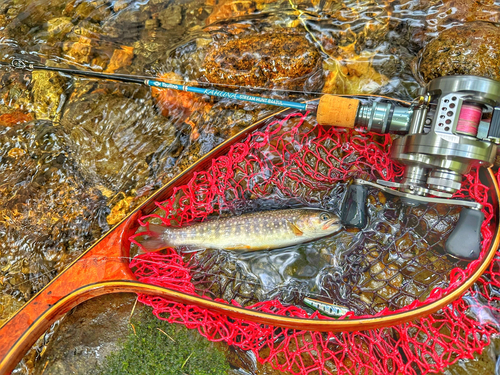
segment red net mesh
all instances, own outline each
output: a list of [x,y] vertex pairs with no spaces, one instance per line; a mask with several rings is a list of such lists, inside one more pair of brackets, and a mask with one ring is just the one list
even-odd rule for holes
[[[224,341],[241,349],[253,351],[260,362],[267,362],[277,369],[298,374],[414,374],[438,371],[461,358],[469,358],[488,344],[490,335],[497,332],[500,275],[497,256],[479,281],[461,298],[439,312],[414,322],[368,331],[335,333],[289,330],[231,318],[191,305],[185,305],[148,295],[141,295],[138,300],[153,307],[157,317],[197,330],[210,341]],[[147,228],[147,221],[155,220],[167,225],[180,225],[244,207],[249,202],[271,197],[281,200],[295,197],[302,203],[323,206],[339,201],[347,180],[355,178],[392,180],[402,175],[402,168],[388,157],[391,137],[359,133],[353,130],[316,128],[313,120],[306,115],[292,114],[253,133],[243,142],[232,146],[225,155],[213,160],[209,170],[196,172],[187,185],[177,187],[171,198],[157,204],[158,212],[141,218],[140,223]],[[332,266],[332,254],[327,251],[323,264],[317,287],[330,298],[350,308],[349,316],[379,316],[412,309],[439,299],[459,286],[476,269],[479,261],[463,264],[449,260],[443,252],[444,242],[456,223],[460,209],[452,206],[430,205],[413,208],[403,207],[397,201],[374,190],[369,195],[370,222],[368,230],[344,232],[322,244],[323,248],[311,248],[315,254],[334,246],[342,254]],[[160,252],[143,254],[134,258],[131,265],[138,280],[231,304],[278,315],[317,319],[329,319],[316,312],[312,312],[301,305],[302,298],[310,292],[309,284],[291,279],[263,292],[262,281],[241,267],[240,259],[227,252],[215,251],[184,255],[172,248]],[[482,227],[483,257],[493,237],[490,225],[495,210],[488,202],[488,188],[480,183],[478,173],[474,171],[466,177],[457,197],[472,199],[483,204],[486,219]]]

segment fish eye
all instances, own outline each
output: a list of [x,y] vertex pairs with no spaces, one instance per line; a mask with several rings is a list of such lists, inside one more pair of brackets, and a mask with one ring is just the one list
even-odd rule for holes
[[322,213],[320,214],[320,218],[322,221],[326,221],[330,219],[330,215],[326,213]]

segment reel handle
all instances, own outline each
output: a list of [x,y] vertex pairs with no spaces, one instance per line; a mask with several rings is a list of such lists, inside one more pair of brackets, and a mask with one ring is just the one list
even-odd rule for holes
[[367,199],[367,186],[352,184],[349,187],[345,198],[342,205],[341,214],[341,221],[343,225],[354,227],[361,229],[367,225],[366,203]]
[[354,128],[359,107],[360,101],[356,99],[348,98],[327,94],[325,94],[320,98],[317,110],[317,122],[321,125],[350,128]]
[[460,213],[460,216],[455,228],[448,238],[445,245],[445,250],[447,254],[453,257],[464,260],[469,261],[478,259],[481,251],[481,236],[480,229],[485,217],[483,211],[468,208],[464,208]]

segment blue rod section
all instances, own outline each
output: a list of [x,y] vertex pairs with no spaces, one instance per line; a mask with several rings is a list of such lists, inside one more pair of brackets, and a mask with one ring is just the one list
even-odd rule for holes
[[303,111],[307,110],[307,104],[261,97],[228,92],[212,89],[207,89],[163,82],[164,81],[146,80],[143,82],[150,87],[154,87],[171,89],[190,92],[207,95],[252,102],[277,106],[294,108]]

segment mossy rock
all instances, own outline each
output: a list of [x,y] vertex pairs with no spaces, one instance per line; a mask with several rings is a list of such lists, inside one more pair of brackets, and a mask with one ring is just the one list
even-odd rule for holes
[[176,375],[182,374],[197,375],[227,374],[230,368],[223,352],[217,349],[214,344],[208,341],[197,333],[182,326],[165,322],[158,319],[151,314],[148,308],[140,320],[133,323],[134,329],[131,328],[129,336],[121,345],[120,350],[108,356],[97,373],[104,375],[116,375],[123,374],[132,375],[136,374],[145,375],[149,374]]

